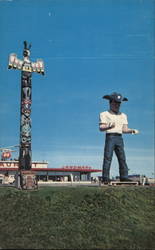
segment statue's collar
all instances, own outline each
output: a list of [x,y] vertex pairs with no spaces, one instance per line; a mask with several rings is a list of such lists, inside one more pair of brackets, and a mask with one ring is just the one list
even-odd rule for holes
[[120,111],[116,112],[115,112],[111,110],[108,111],[108,112],[115,115],[120,115],[122,113]]

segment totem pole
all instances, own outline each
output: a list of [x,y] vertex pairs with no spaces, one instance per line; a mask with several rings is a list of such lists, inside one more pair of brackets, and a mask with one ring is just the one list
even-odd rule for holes
[[[44,64],[42,60],[40,59],[37,60],[36,63],[32,63],[29,58],[30,57],[30,53],[31,43],[28,48],[28,45],[26,41],[24,41],[24,43],[23,60],[19,60],[16,55],[17,54],[11,54],[9,58],[9,63],[8,68],[11,69],[17,69],[21,70],[21,93],[20,114],[20,139],[19,160],[19,164],[20,178],[21,176],[20,182],[21,188],[25,189],[24,187],[28,186],[30,190],[33,183],[32,179],[35,179],[33,174],[33,177],[32,174],[32,170],[31,172],[32,164],[32,160],[31,139],[31,115],[32,93],[32,82],[31,84],[32,72],[42,73],[40,74],[44,75]],[[27,183],[26,180],[29,179],[29,186]],[[28,179],[28,175],[29,173],[29,177]],[[34,178],[30,178],[30,176],[32,177]]]

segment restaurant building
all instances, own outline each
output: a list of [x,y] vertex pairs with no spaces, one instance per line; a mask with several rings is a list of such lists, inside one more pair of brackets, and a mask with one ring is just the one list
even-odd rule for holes
[[[64,182],[73,181],[91,181],[91,173],[100,172],[102,171],[98,169],[93,169],[92,167],[88,166],[65,166],[58,168],[48,168],[48,162],[42,161],[43,162],[37,161],[33,161],[32,164],[32,169],[36,174],[38,181],[46,181],[44,182],[53,181],[59,181]],[[8,182],[13,182],[19,166],[19,162],[15,160],[10,160],[6,161],[2,160],[0,162],[0,183],[4,183],[3,182],[4,179],[8,179]]]

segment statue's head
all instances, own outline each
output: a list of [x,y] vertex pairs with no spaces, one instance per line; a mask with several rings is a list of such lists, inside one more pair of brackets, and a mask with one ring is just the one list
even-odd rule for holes
[[119,93],[113,92],[115,93],[110,94],[112,95],[107,95],[103,96],[103,98],[109,100],[110,107],[110,111],[111,110],[116,113],[120,112],[119,111],[120,106],[123,101],[127,101],[129,100],[125,97],[124,97]]

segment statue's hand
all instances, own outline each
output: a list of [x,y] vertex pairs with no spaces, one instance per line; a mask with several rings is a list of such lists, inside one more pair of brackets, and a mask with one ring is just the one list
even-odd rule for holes
[[140,133],[139,130],[135,129],[133,129],[132,132],[132,134],[139,134]]
[[113,122],[114,123],[109,123],[109,127],[110,129],[115,127],[115,123]]

